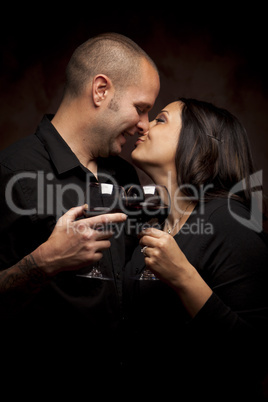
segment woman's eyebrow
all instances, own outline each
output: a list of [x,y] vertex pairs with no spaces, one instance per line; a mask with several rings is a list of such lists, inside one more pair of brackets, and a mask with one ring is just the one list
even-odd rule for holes
[[160,114],[161,113],[163,112],[168,114],[170,113],[166,110],[161,110]]

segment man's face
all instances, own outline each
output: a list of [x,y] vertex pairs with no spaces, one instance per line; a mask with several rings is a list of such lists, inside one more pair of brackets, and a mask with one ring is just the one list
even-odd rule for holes
[[159,92],[160,85],[158,73],[155,70],[148,62],[144,60],[141,67],[141,73],[135,85],[130,86],[121,91],[116,91],[110,101],[102,116],[102,128],[101,132],[102,142],[101,156],[116,155],[120,153],[124,144],[126,143],[127,137],[137,133],[142,134],[149,130],[149,119],[148,114],[152,107]]

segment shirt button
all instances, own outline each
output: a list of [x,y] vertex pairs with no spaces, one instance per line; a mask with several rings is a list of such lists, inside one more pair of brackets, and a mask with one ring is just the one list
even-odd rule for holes
[[119,272],[117,272],[116,276],[116,280],[117,278],[119,280],[121,276]]

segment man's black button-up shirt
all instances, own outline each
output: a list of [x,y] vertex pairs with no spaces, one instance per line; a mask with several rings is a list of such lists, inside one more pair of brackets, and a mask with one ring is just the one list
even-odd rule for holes
[[[34,135],[25,138],[1,152],[0,159],[0,212],[1,216],[0,237],[0,268],[4,269],[11,266],[47,239],[52,231],[58,218],[70,208],[86,202],[87,186],[90,181],[96,181],[95,176],[80,163],[78,159],[51,123],[49,117],[45,116]],[[90,345],[92,362],[97,348],[97,342],[111,345],[115,340],[119,323],[121,319],[122,287],[122,270],[132,246],[128,240],[127,244],[131,248],[125,253],[126,248],[125,235],[122,234],[111,239],[112,247],[104,252],[104,257],[110,273],[114,277],[114,281],[104,281],[79,277],[76,272],[65,272],[60,274],[49,284],[43,288],[21,312],[16,319],[30,334],[33,328],[42,328],[42,335],[50,333],[50,339],[61,335],[68,338],[70,343],[86,347]],[[119,156],[98,160],[98,180],[104,182],[115,182],[122,186],[138,182],[138,177],[134,168]]]

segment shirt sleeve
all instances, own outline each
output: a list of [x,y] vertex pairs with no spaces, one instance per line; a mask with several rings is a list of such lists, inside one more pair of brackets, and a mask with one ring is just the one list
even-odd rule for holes
[[[55,224],[55,219],[51,217],[41,217],[37,220],[37,205],[36,194],[33,190],[32,183],[33,180],[29,174],[24,177],[20,176],[20,173],[14,172],[2,164],[0,167],[0,212],[1,216],[0,233],[0,269],[5,269],[10,267],[32,251],[43,242],[47,239]],[[47,230],[41,228],[40,223],[46,219],[46,226]]]
[[[203,326],[214,330],[219,333],[229,334],[234,333],[242,333],[254,331],[267,332],[268,322],[268,256],[267,247],[260,234],[242,225],[233,219],[225,207],[217,210],[210,216],[209,220],[213,227],[213,235],[204,237],[200,257],[200,272],[204,279],[214,292],[207,302],[192,321],[192,325]],[[242,206],[239,212],[243,213]]]

